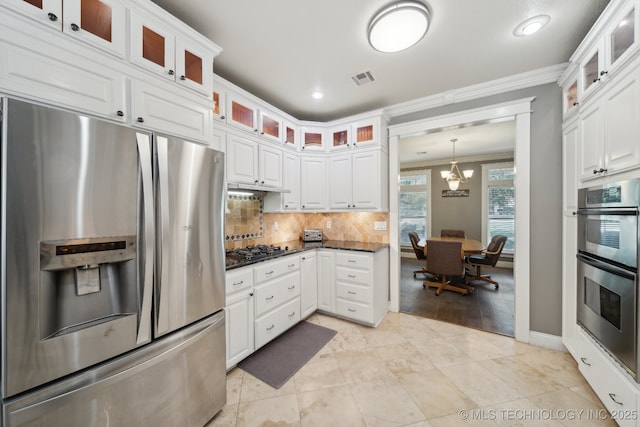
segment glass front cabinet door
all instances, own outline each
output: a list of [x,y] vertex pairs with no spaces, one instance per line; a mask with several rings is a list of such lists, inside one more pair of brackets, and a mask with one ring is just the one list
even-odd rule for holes
[[353,124],[353,143],[354,147],[359,147],[379,144],[379,132],[381,124],[379,118],[371,118],[373,119],[360,121]]
[[149,17],[145,13],[131,10],[131,61],[149,70],[154,71],[165,78],[203,94],[210,94],[212,89],[212,74],[213,54],[196,42],[175,34],[169,25]]
[[62,0],[10,0],[7,5],[13,9],[42,23],[50,26],[59,30],[62,30]]
[[259,112],[259,122],[260,136],[273,142],[282,143],[282,121],[277,115],[267,111],[261,110]]
[[230,94],[227,97],[227,123],[232,125],[238,128],[257,133],[258,132],[257,113],[257,107],[247,101],[240,98],[236,98]]
[[302,150],[307,151],[321,151],[324,149],[323,144],[323,129],[319,128],[301,128],[302,140]]
[[126,6],[118,0],[64,0],[63,17],[63,31],[85,42],[102,49],[121,58],[125,57],[126,29]]

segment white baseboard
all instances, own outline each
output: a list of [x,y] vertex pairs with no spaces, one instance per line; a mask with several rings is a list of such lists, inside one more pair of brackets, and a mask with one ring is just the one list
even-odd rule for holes
[[529,344],[530,344],[550,349],[562,351],[567,351],[567,349],[564,345],[561,336],[558,336],[539,332],[533,331],[529,331]]

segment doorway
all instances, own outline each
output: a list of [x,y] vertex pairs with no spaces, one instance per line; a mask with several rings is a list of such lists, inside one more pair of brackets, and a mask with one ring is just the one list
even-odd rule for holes
[[514,282],[518,285],[514,292],[515,317],[514,334],[517,340],[529,342],[529,243],[530,233],[529,229],[530,211],[529,195],[530,167],[529,163],[530,141],[530,119],[531,101],[535,98],[527,98],[481,108],[389,126],[390,137],[389,164],[390,172],[390,310],[399,312],[400,304],[401,250],[399,233],[399,181],[400,171],[399,148],[402,138],[423,133],[433,132],[438,129],[445,129],[464,125],[468,123],[478,123],[486,121],[511,119],[515,121],[515,134],[514,164],[517,172],[514,179],[514,184],[518,191],[516,206],[515,232],[518,237],[515,244],[515,251],[518,255],[514,261]]
[[[424,317],[509,336],[514,336],[514,298],[513,261],[515,240],[514,210],[515,202],[513,158],[515,139],[515,118],[510,117],[481,123],[470,123],[401,138],[399,146],[400,174],[400,197],[399,201],[401,262],[400,283],[400,311]],[[433,275],[421,273],[426,261],[418,257],[408,237],[409,231],[416,233],[423,245],[429,238],[441,236],[441,230],[461,230],[468,239],[476,240],[486,248],[493,235],[503,235],[507,237],[499,265],[481,268],[481,274],[491,276],[499,285],[474,280],[475,291],[465,296],[445,291],[439,296],[435,295],[432,288],[425,288],[425,283],[437,281]],[[453,161],[460,171],[470,172],[470,177],[459,184],[455,192],[441,176],[451,170]],[[469,274],[476,273],[476,268],[465,263]]]

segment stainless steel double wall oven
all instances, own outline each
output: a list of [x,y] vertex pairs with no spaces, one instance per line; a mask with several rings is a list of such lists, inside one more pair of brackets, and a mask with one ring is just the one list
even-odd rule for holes
[[577,322],[588,332],[638,381],[639,353],[639,342],[638,310],[640,306],[638,288],[638,249],[640,242],[639,223],[640,189],[640,178],[616,183],[581,189],[578,193],[578,201],[577,306]]

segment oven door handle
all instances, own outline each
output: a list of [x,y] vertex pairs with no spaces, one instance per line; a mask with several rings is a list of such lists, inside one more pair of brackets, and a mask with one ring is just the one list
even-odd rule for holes
[[608,209],[588,209],[582,208],[577,210],[578,215],[603,216],[613,216],[611,215],[620,216],[638,216],[639,212],[637,208],[630,208]]
[[576,256],[578,260],[593,267],[607,272],[614,275],[630,280],[635,280],[635,274],[626,271],[609,264],[605,263],[578,253]]

